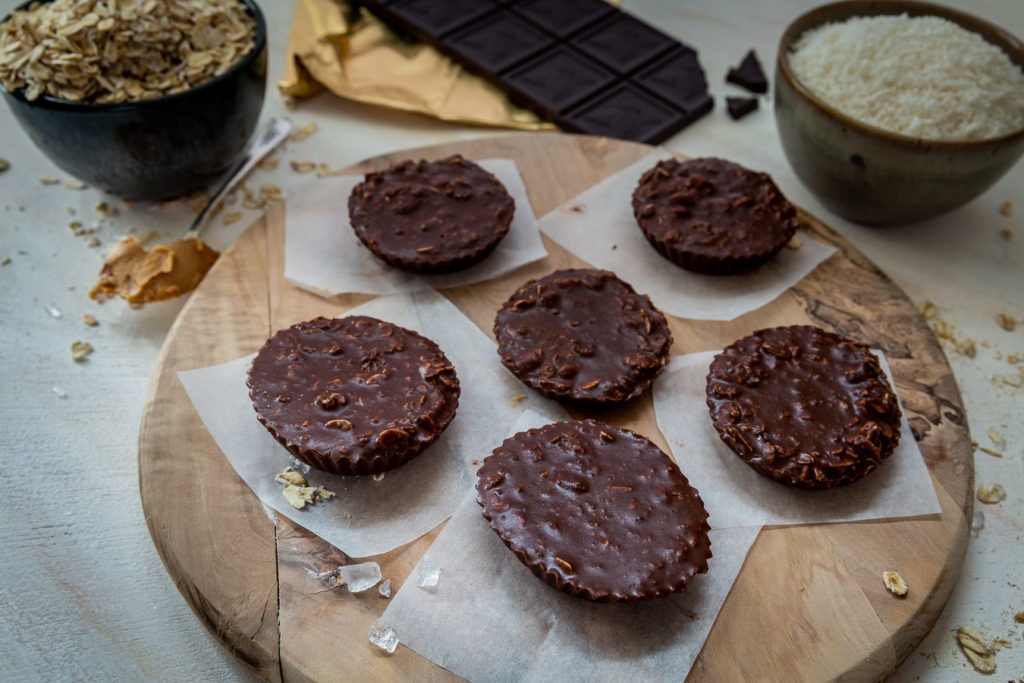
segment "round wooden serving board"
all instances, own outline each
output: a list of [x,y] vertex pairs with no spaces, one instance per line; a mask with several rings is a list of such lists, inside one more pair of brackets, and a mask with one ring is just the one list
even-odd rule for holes
[[[727,323],[672,319],[673,355],[720,348],[760,326],[809,322],[883,349],[894,373],[896,386],[933,478],[943,512],[939,516],[875,522],[767,528],[759,535],[689,677],[689,681],[877,679],[889,674],[930,629],[948,599],[962,564],[972,510],[973,469],[970,441],[958,388],[942,351],[928,326],[905,295],[855,248],[811,216],[803,215],[803,230],[837,246],[840,251],[775,302]],[[200,619],[238,657],[267,680],[451,680],[457,677],[402,646],[391,656],[367,643],[368,628],[388,604],[373,591],[355,595],[326,589],[306,571],[330,569],[351,559],[283,517],[268,512],[235,473],[203,426],[175,372],[228,361],[256,351],[273,331],[318,315],[338,315],[369,298],[350,294],[325,300],[283,280],[284,209],[278,205],[228,249],[188,301],[169,334],[154,375],[141,422],[139,454],[141,498],[152,538],[171,576]],[[536,215],[543,215],[603,178],[643,157],[651,148],[612,140],[540,132],[410,150],[366,162],[346,171],[362,173],[404,158],[437,158],[458,152],[469,158],[511,158],[518,164]],[[488,335],[498,306],[524,280],[581,262],[546,238],[549,257],[496,280],[442,292]],[[438,530],[376,559],[397,591]],[[597,417],[647,433],[664,448],[649,397],[633,402],[626,412],[604,411]],[[880,573],[897,569],[912,588],[904,600],[885,592]]]

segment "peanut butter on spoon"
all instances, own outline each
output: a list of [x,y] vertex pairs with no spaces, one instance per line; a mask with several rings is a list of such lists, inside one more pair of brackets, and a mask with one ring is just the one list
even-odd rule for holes
[[92,300],[119,296],[131,303],[150,303],[178,297],[195,289],[220,254],[197,238],[193,237],[148,249],[142,246],[135,237],[128,236],[117,243],[106,256],[100,271],[98,282],[89,293]]
[[286,118],[271,119],[266,127],[257,137],[245,156],[196,218],[182,240],[146,249],[132,235],[122,239],[107,254],[99,275],[99,280],[89,293],[92,300],[119,296],[133,304],[150,303],[178,297],[196,288],[220,254],[196,236],[208,214],[259,161],[288,137],[292,130],[292,123]]

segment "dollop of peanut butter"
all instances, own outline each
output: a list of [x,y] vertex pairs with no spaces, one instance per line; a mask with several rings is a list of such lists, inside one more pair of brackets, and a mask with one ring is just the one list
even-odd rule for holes
[[106,256],[99,274],[99,281],[88,294],[94,299],[110,298],[118,295],[130,303],[149,303],[175,298],[195,289],[220,254],[197,238],[191,238],[147,249],[134,237],[130,236],[119,241]]

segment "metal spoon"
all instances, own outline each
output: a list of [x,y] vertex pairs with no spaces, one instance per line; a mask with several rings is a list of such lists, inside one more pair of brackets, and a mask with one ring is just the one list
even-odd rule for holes
[[242,160],[232,172],[195,219],[183,237],[184,240],[197,237],[203,226],[206,218],[210,212],[252,169],[255,165],[289,136],[293,127],[290,121],[285,118],[273,118],[258,136]]

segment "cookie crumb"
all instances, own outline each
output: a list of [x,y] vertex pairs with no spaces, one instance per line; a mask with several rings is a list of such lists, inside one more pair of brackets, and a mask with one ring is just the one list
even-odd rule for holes
[[998,208],[1000,214],[1007,217],[1011,216],[1013,212],[1013,205],[1011,201],[1007,200],[1000,204],[999,209]]

